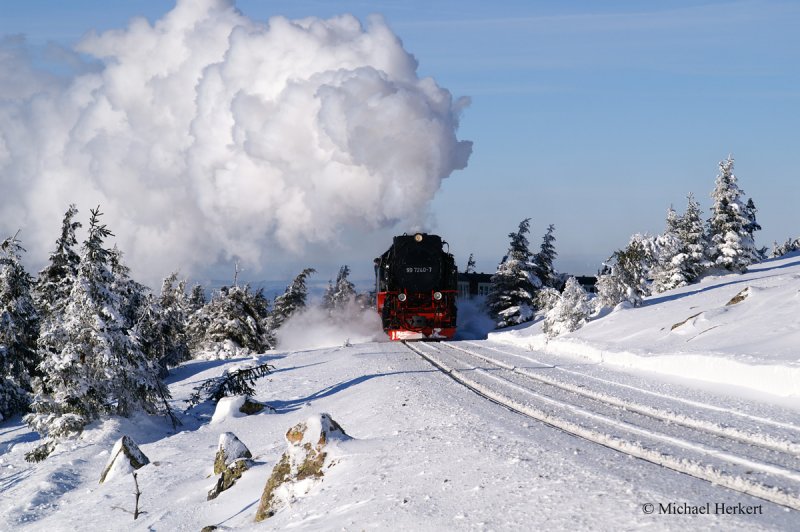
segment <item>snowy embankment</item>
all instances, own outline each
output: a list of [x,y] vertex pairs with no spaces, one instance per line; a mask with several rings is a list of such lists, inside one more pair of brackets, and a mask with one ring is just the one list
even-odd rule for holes
[[640,308],[620,307],[574,332],[548,340],[542,331],[541,321],[524,328],[489,334],[491,340],[523,346],[556,354],[577,354],[598,362],[728,385],[739,386],[775,395],[795,398],[800,397],[800,264],[800,253],[752,266],[747,273],[708,277],[696,284],[649,297]]

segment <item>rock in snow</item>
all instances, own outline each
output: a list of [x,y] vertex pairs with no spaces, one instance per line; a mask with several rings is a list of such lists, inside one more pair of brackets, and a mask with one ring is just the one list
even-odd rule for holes
[[220,475],[215,486],[208,493],[207,500],[211,500],[217,497],[221,492],[226,490],[233,486],[243,473],[251,467],[252,463],[252,454],[246,446],[231,432],[226,432],[220,435],[219,443],[214,463],[214,473]]
[[254,400],[247,396],[232,396],[230,397],[224,397],[219,400],[211,420],[212,424],[218,423],[225,419],[237,417],[242,417],[258,413],[265,409],[269,412],[275,411],[272,408],[265,404]]
[[237,460],[241,458],[252,459],[252,454],[248,448],[242,443],[234,433],[230,432],[226,432],[220,435],[218,447],[214,463],[214,474],[220,474]]
[[291,428],[286,434],[287,449],[274,469],[265,486],[256,515],[256,521],[261,521],[272,516],[281,508],[295,499],[306,494],[322,476],[329,449],[329,443],[336,440],[341,441],[351,439],[336,421],[331,418],[329,414],[325,413],[313,416]]
[[125,435],[116,442],[111,452],[111,455],[101,475],[99,483],[103,483],[121,474],[128,474],[142,467],[150,462],[146,455],[141,451],[137,445],[129,436]]

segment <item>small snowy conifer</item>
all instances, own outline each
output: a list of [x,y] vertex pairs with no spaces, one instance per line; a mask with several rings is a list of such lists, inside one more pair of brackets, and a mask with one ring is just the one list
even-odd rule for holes
[[633,236],[625,249],[616,251],[610,258],[605,272],[599,275],[597,283],[598,297],[601,305],[613,307],[622,302],[626,301],[635,306],[639,306],[644,296],[648,295],[648,275],[653,263],[653,238],[637,234]]
[[666,231],[655,239],[655,252],[656,258],[654,266],[654,278],[652,287],[653,291],[657,293],[688,284],[690,280],[686,270],[685,262],[688,258],[685,248],[686,247],[680,236],[680,227],[682,220],[671,206],[667,214]]
[[123,261],[123,254],[115,244],[109,252],[109,264],[113,279],[110,287],[113,292],[119,296],[119,307],[126,324],[130,326],[136,323],[142,310],[149,289],[145,286],[130,278],[130,268]]
[[40,334],[37,344],[40,359],[62,350],[66,341],[62,321],[72,288],[77,277],[80,257],[74,249],[78,244],[75,233],[82,224],[73,220],[78,211],[74,205],[70,205],[63,218],[60,237],[56,240],[56,248],[50,255],[48,265],[40,271],[33,292],[34,302],[41,318]]
[[185,291],[185,281],[177,281],[177,272],[173,272],[170,276],[163,280],[160,297],[148,294],[142,306],[139,318],[135,326],[135,331],[140,340],[142,348],[149,359],[157,361],[160,367],[160,376],[165,377],[169,368],[174,367],[190,358],[190,353],[188,345],[187,323],[189,306],[188,296]]
[[474,259],[472,252],[469,256],[467,263],[466,268],[464,272],[468,274],[477,272],[476,271],[476,264],[474,260]]
[[695,283],[711,265],[708,259],[709,245],[707,236],[702,218],[702,214],[699,203],[695,199],[691,192],[687,197],[687,206],[684,215],[680,218],[678,226],[678,235],[684,246],[684,251],[687,256],[684,261],[684,273],[689,283]]
[[539,278],[545,287],[555,287],[558,280],[554,267],[554,261],[557,256],[554,244],[555,238],[553,234],[555,229],[554,225],[550,224],[544,237],[539,251],[535,256],[533,262],[535,266],[534,271],[535,275]]
[[794,239],[788,238],[784,243],[780,245],[776,242],[773,244],[772,258],[776,258],[781,257],[787,254],[800,250],[800,237]]
[[555,306],[547,312],[543,325],[544,332],[550,337],[577,330],[585,324],[591,312],[588,295],[575,277],[571,277],[567,280],[564,290]]
[[39,272],[34,291],[34,301],[43,319],[47,320],[53,317],[60,318],[65,306],[75,278],[77,274],[80,257],[74,249],[78,244],[75,232],[83,224],[72,220],[79,212],[73,203],[64,214],[60,236],[56,241],[56,248],[50,255],[48,265]]
[[342,309],[346,307],[354,301],[356,296],[355,286],[349,279],[350,270],[348,266],[344,265],[340,269],[338,273],[332,300],[334,309]]
[[282,324],[293,315],[305,308],[307,296],[306,278],[316,271],[312,268],[306,268],[299,274],[295,278],[282,295],[275,298],[273,309],[267,320],[270,345],[276,346],[276,339],[275,334]]
[[715,188],[711,195],[713,202],[711,210],[712,216],[708,221],[710,245],[710,258],[715,266],[737,272],[744,272],[748,265],[752,263],[755,252],[755,247],[752,237],[752,232],[748,232],[748,228],[755,230],[752,225],[755,221],[753,212],[753,220],[748,220],[745,205],[742,201],[743,191],[739,188],[736,177],[733,172],[734,160],[731,156],[719,163],[720,174],[716,177]]
[[222,287],[201,311],[196,312],[192,319],[199,330],[198,322],[202,321],[203,333],[201,341],[193,347],[195,357],[212,355],[216,358],[227,358],[263,352],[274,347],[267,329],[268,303],[261,290],[253,292],[248,285],[240,286]]
[[207,302],[205,295],[205,290],[203,286],[199,284],[195,284],[192,288],[189,295],[188,302],[188,309],[190,312],[194,312],[198,310],[204,306]]
[[[749,237],[750,241],[754,242],[754,233],[762,229],[756,218],[758,210],[755,205],[753,199],[749,198],[745,206],[744,215],[747,221],[744,227],[744,231]],[[751,263],[759,263],[767,258],[767,247],[756,248],[754,243],[751,252]]]
[[542,287],[542,282],[533,272],[534,266],[532,262],[526,235],[529,231],[530,219],[525,219],[519,225],[518,231],[509,234],[510,245],[508,254],[500,264],[496,272],[492,277],[487,302],[490,312],[498,327],[504,327],[532,320],[535,308],[534,299],[536,291]]

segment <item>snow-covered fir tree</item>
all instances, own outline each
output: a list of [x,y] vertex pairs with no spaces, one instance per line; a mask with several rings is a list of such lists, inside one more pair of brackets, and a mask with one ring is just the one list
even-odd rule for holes
[[199,284],[195,284],[189,292],[186,322],[186,326],[187,344],[192,358],[200,351],[208,324],[208,317],[206,313],[207,302],[205,292],[205,288]]
[[178,272],[173,272],[170,276],[163,280],[160,297],[149,294],[146,298],[135,327],[135,331],[140,340],[143,349],[148,358],[158,361],[160,369],[160,376],[165,377],[169,368],[173,367],[191,358],[188,344],[187,325],[189,309],[189,301],[185,290],[186,280],[178,281]]
[[195,313],[190,320],[189,330],[195,334],[199,334],[202,328],[202,335],[199,342],[195,340],[191,346],[194,357],[206,358],[210,357],[222,359],[261,353],[274,347],[268,328],[269,302],[263,294],[263,290],[252,291],[248,285],[239,286],[222,287],[203,308]]
[[747,229],[752,222],[747,218],[745,205],[742,200],[743,192],[738,185],[736,176],[733,172],[734,160],[730,155],[726,160],[719,162],[719,168],[720,172],[716,179],[715,188],[711,195],[713,202],[711,209],[711,217],[708,221],[708,232],[710,243],[710,258],[714,266],[737,272],[744,272],[748,265],[752,263],[755,255],[755,245],[751,234]]
[[554,307],[546,313],[543,325],[543,330],[548,337],[552,337],[577,330],[586,323],[591,313],[591,308],[588,295],[575,277],[570,277],[567,281],[564,289]]
[[306,283],[307,277],[316,271],[312,268],[306,268],[301,273],[296,276],[292,282],[286,289],[284,293],[275,298],[273,308],[267,320],[270,344],[276,345],[276,333],[283,323],[293,315],[305,308],[308,293]]
[[685,276],[689,284],[696,282],[712,265],[708,258],[709,252],[709,243],[702,217],[702,212],[699,204],[691,193],[687,197],[687,205],[685,213],[680,217],[678,227],[678,236],[683,244],[686,256],[683,262]]
[[350,270],[348,266],[344,265],[340,269],[338,273],[331,300],[333,310],[343,309],[352,304],[356,297],[356,292],[354,284],[349,279]]
[[199,284],[195,284],[192,288],[189,294],[188,301],[188,308],[189,312],[194,312],[198,310],[204,306],[207,302],[205,294],[205,288]]
[[334,305],[334,296],[336,288],[333,280],[329,280],[320,304],[322,308],[328,311],[329,313],[332,312]]
[[542,281],[533,273],[534,267],[528,245],[527,235],[529,231],[530,219],[525,219],[519,225],[518,231],[509,234],[510,244],[508,254],[500,264],[491,279],[491,284],[487,300],[487,305],[491,315],[498,327],[504,327],[532,320],[534,315],[535,307],[534,299],[536,291],[542,287]]
[[15,235],[3,241],[0,245],[0,420],[25,410],[28,402],[27,392],[31,390],[31,378],[35,374],[38,361],[36,346],[39,327],[39,320],[31,294],[33,279],[25,270],[21,262],[21,253],[24,251]]
[[534,268],[534,273],[541,281],[545,287],[555,287],[558,281],[558,278],[554,268],[554,261],[557,256],[554,244],[555,240],[554,232],[555,226],[550,224],[544,237],[539,252],[535,255],[533,260]]
[[109,264],[113,280],[112,279],[111,289],[114,293],[119,295],[120,300],[119,307],[125,321],[129,326],[137,322],[148,293],[149,289],[145,286],[130,278],[130,268],[123,261],[123,254],[115,244],[109,252]]
[[654,270],[653,279],[651,290],[654,293],[659,293],[689,284],[684,271],[683,261],[686,256],[682,251],[682,244],[674,233],[667,233],[656,237],[656,244],[658,251],[658,262]]
[[[745,206],[744,215],[747,221],[744,227],[744,231],[749,237],[751,241],[755,242],[754,233],[762,229],[757,220],[757,213],[758,211],[752,198],[749,198]],[[759,263],[767,258],[767,247],[756,248],[754,243],[752,251],[751,263]]]
[[687,285],[690,281],[686,271],[685,262],[688,258],[685,248],[685,243],[681,240],[680,232],[681,218],[671,206],[667,214],[665,233],[655,238],[655,264],[653,270],[653,277],[652,292],[659,293],[674,288]]
[[476,264],[474,260],[474,258],[472,252],[469,256],[466,267],[464,271],[464,273],[470,274],[471,273],[475,273],[476,271]]
[[74,219],[78,212],[76,206],[72,203],[64,215],[60,235],[56,242],[55,250],[50,254],[48,265],[39,272],[34,289],[34,301],[43,319],[47,320],[52,316],[60,317],[63,313],[66,302],[77,274],[80,258],[75,248],[78,244],[75,232],[82,224]]
[[75,232],[83,225],[74,219],[78,212],[74,204],[69,206],[63,217],[60,235],[56,242],[55,250],[50,254],[47,266],[39,272],[33,292],[34,302],[41,318],[40,333],[37,346],[41,358],[61,351],[66,341],[63,335],[64,329],[61,324],[78,271],[81,256],[74,250],[78,243]]
[[92,210],[88,235],[81,249],[79,269],[65,309],[63,319],[55,325],[63,330],[56,335],[64,339],[61,351],[42,353],[44,357],[40,365],[43,375],[35,384],[36,396],[31,406],[32,412],[24,418],[31,428],[50,440],[58,440],[80,432],[87,423],[105,414],[129,415],[138,409],[154,413],[168,392],[159,379],[157,364],[146,358],[123,313],[124,295],[114,292],[115,277],[111,270],[111,253],[104,245],[106,238],[113,235],[101,222],[99,208]]
[[648,278],[654,259],[653,255],[654,241],[651,237],[635,234],[631,239],[627,247],[614,253],[606,264],[604,270],[598,277],[597,283],[598,299],[603,306],[613,307],[622,302],[626,301],[635,306],[639,306],[644,296],[649,295]]

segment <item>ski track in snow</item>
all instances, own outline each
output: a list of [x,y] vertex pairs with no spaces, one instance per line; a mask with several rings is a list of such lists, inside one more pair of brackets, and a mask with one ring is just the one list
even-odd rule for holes
[[[568,402],[550,397],[472,364],[466,359],[471,358],[514,373],[515,367],[452,344],[405,344],[413,351],[419,354],[469,388],[507,407],[571,433],[614,449],[720,485],[795,509],[800,511],[800,475],[796,443],[754,438],[745,433],[733,432],[746,443],[735,445],[731,451],[726,450],[727,445],[700,443],[686,439],[687,431],[681,431],[681,437],[668,434],[665,429],[651,423],[647,426],[636,425],[616,417],[596,413],[594,409],[572,399]],[[525,377],[568,392],[575,396],[583,396],[621,408],[620,412],[632,410],[647,414],[653,413],[658,420],[670,420],[699,429],[708,429],[703,423],[694,423],[650,408],[619,401],[609,397],[578,389],[551,379],[542,379],[527,372],[520,372]],[[536,400],[533,404],[508,391],[509,389]],[[576,416],[588,419],[598,424],[576,422]],[[719,436],[720,427],[712,426],[711,434]],[[487,380],[474,377],[468,373],[485,377],[496,385],[487,384]],[[755,452],[757,459],[752,459],[746,456]],[[774,457],[776,449],[785,451]],[[772,451],[767,453],[758,452],[763,448]],[[770,463],[763,459],[764,454],[769,456]]]

